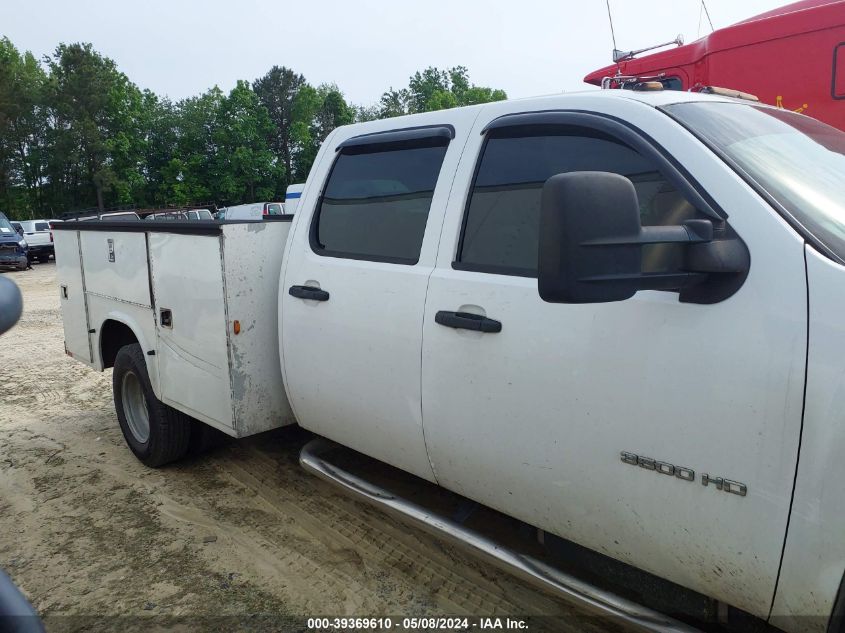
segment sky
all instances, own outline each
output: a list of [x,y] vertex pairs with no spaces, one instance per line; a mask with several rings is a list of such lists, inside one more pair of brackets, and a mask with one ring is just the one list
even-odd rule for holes
[[[215,84],[228,91],[238,79],[254,80],[275,65],[285,65],[304,75],[311,84],[336,83],[350,103],[373,105],[388,87],[402,88],[414,72],[429,67],[467,66],[473,84],[501,88],[512,98],[586,89],[581,79],[589,72],[611,63],[612,42],[605,0],[422,0],[301,0],[297,2],[262,0],[0,0],[0,36],[8,36],[19,50],[29,50],[39,57],[51,53],[60,42],[91,42],[99,52],[113,59],[134,84],[175,100],[202,93]],[[701,10],[701,0],[610,0],[618,49],[629,50],[669,41],[681,33],[688,44],[711,29]],[[786,0],[705,0],[716,29],[782,5]]]

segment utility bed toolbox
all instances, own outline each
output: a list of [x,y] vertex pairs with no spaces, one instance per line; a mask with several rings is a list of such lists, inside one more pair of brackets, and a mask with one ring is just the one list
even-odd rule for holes
[[100,221],[58,223],[54,229],[56,259],[67,353],[99,370],[111,365],[118,346],[137,339],[147,357],[151,383],[160,401],[238,438],[295,422],[283,388],[278,349],[278,288],[280,268],[290,226],[290,217],[281,215],[276,221],[230,223],[157,221],[116,222]]

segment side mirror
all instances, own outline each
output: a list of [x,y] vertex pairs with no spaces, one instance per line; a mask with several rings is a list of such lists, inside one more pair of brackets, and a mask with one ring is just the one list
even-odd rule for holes
[[15,283],[6,277],[0,277],[0,334],[4,333],[16,324],[21,315],[23,306],[21,292]]
[[[714,228],[710,219],[687,220],[683,225],[641,227],[638,196],[632,182],[626,177],[613,173],[584,171],[558,174],[546,180],[542,193],[538,269],[538,291],[544,301],[556,303],[590,303],[620,301],[630,298],[639,290],[650,289],[681,290],[681,301],[708,303],[724,300],[740,287],[747,274],[749,259],[747,249],[737,237],[723,235],[724,239],[714,242]],[[644,244],[677,243],[687,245],[684,270],[647,274],[642,273],[641,248]],[[714,286],[706,284],[712,276],[718,278]]]

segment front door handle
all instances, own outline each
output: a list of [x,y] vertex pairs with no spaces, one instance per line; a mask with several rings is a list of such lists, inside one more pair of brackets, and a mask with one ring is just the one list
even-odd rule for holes
[[294,285],[289,288],[289,294],[294,297],[302,299],[320,301],[328,301],[330,296],[328,292],[316,287]]
[[501,331],[503,325],[499,321],[475,314],[463,312],[442,311],[438,311],[435,316],[436,323],[457,329],[464,329],[489,333],[497,333]]

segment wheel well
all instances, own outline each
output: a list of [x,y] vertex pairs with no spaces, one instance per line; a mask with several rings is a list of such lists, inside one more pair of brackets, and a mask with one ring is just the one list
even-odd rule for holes
[[100,339],[100,350],[104,369],[113,367],[116,356],[120,348],[127,345],[138,343],[138,340],[131,328],[125,324],[115,320],[108,320],[102,325]]

